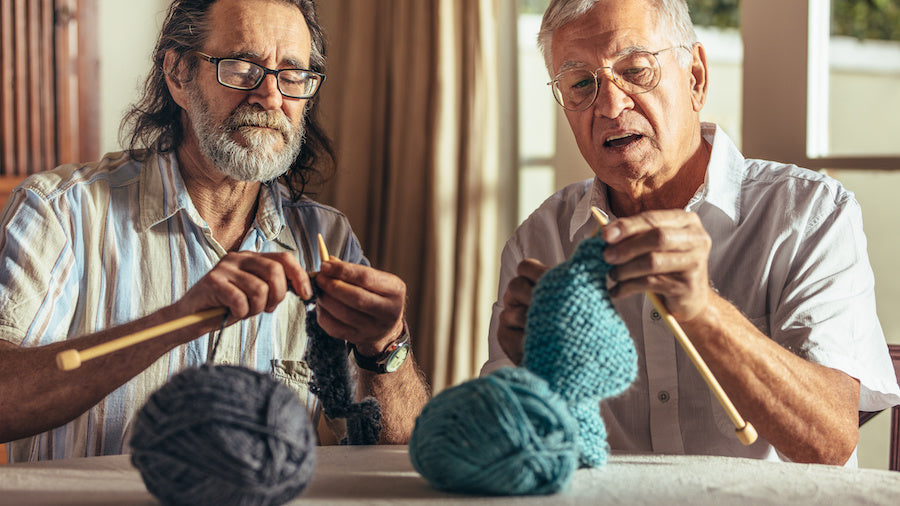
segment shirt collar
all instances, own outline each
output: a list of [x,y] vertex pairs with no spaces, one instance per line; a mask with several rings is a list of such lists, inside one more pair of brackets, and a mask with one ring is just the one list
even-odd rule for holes
[[[146,230],[171,218],[180,210],[184,211],[195,224],[204,228],[208,226],[196,210],[186,189],[178,165],[174,151],[150,156],[141,173],[140,198],[140,217],[142,229]],[[276,239],[285,228],[285,222],[283,206],[283,199],[287,197],[286,188],[275,182],[269,182],[261,188],[258,207],[254,225],[266,240]]]
[[712,146],[704,183],[698,190],[687,206],[687,210],[694,211],[703,203],[717,207],[734,222],[738,221],[740,215],[741,197],[740,193],[745,169],[744,157],[724,131],[713,123],[702,123],[702,138]]
[[[287,188],[275,181],[263,184],[260,191],[259,202],[255,223],[261,233],[267,241],[272,240],[284,233],[288,232],[286,225],[283,204],[289,198]],[[291,241],[281,241],[287,244],[291,244]]]
[[141,171],[140,198],[140,221],[142,229],[146,230],[172,217],[178,210],[185,209],[193,218],[197,214],[186,190],[179,170],[176,156],[174,152],[150,154]]
[[596,229],[596,223],[592,215],[591,207],[596,206],[607,214],[611,220],[614,216],[610,209],[607,196],[607,185],[595,177],[590,189],[577,203],[570,221],[569,236],[569,240],[574,242],[583,228],[593,225]]
[[[743,179],[744,157],[724,131],[713,123],[701,123],[701,133],[703,140],[712,146],[709,163],[704,182],[686,207],[687,211],[694,211],[704,202],[719,208],[733,221],[737,221],[739,216],[741,183]],[[591,207],[595,206],[604,211],[611,219],[615,217],[609,206],[607,185],[595,177],[591,189],[578,202],[570,220],[569,239],[573,240],[585,226],[594,221],[591,212]]]

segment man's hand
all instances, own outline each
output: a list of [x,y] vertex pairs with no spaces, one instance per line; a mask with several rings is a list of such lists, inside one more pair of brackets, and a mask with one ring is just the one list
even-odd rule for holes
[[499,316],[499,326],[497,335],[499,344],[508,357],[517,365],[521,362],[524,352],[524,333],[528,309],[531,303],[533,290],[538,279],[550,268],[535,259],[525,259],[517,265],[517,276],[510,280],[503,298],[504,307]]
[[609,275],[614,284],[610,289],[610,296],[621,297],[649,291],[660,295],[670,313],[679,321],[689,321],[702,312],[708,305],[712,290],[709,283],[708,264],[711,240],[696,214],[678,210],[646,211],[634,216],[616,220],[603,229],[602,236],[608,245],[604,252],[604,259],[613,266]]
[[206,309],[224,306],[228,308],[230,323],[264,312],[272,312],[285,297],[290,286],[304,299],[311,297],[312,292],[309,278],[297,259],[289,253],[270,253],[232,252],[227,255],[190,289],[177,304],[186,315]]
[[344,262],[333,259],[322,263],[321,270],[315,279],[320,291],[317,300],[317,316],[320,327],[331,336],[354,344],[363,356],[374,356],[379,354],[401,334],[406,294],[406,285],[400,278],[392,274],[361,265]]
[[[406,295],[406,284],[393,274],[362,265],[340,261],[333,257],[323,262],[315,280],[320,290],[316,303],[316,314],[320,327],[331,336],[354,344],[361,355],[371,357],[381,354],[402,332]],[[358,376],[357,400],[372,396],[380,402],[382,427],[379,444],[407,444],[414,427],[416,418],[430,397],[423,375],[411,355],[398,370],[387,374],[381,374],[361,369]]]

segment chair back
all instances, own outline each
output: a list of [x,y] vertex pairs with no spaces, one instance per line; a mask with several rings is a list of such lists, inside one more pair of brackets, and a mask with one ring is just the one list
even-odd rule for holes
[[[900,405],[891,408],[891,421],[890,432],[889,455],[889,469],[895,471],[900,471]],[[900,344],[889,344],[888,349],[898,383],[900,385]],[[865,412],[859,411],[859,425],[862,425],[880,412]]]
[[[895,406],[892,408],[889,452],[889,469],[895,471],[900,471],[900,406]],[[891,357],[898,383],[900,385],[900,345],[888,345],[889,351]]]

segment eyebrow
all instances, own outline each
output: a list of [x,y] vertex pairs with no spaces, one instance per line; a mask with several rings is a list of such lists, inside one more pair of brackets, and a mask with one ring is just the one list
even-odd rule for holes
[[[649,48],[639,45],[633,45],[625,48],[613,55],[613,59],[618,59],[624,56],[639,52],[652,52]],[[584,68],[589,66],[586,63],[581,61],[570,60],[563,63],[557,71],[557,74],[576,68]]]
[[[238,51],[230,54],[227,58],[243,59],[253,61],[257,61],[261,58],[261,54],[251,51]],[[301,62],[293,58],[287,58],[280,62],[279,66],[286,65],[281,68],[307,68]]]

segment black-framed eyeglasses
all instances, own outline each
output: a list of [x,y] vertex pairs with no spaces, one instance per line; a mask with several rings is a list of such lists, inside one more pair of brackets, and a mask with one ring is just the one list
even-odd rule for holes
[[220,84],[229,88],[248,91],[258,88],[269,73],[275,76],[279,91],[286,97],[302,99],[309,99],[314,97],[325,78],[325,75],[307,69],[291,68],[273,70],[252,62],[236,58],[216,58],[196,50],[192,53],[217,66],[217,79]]
[[678,48],[690,49],[684,46],[673,46],[656,52],[642,51],[632,52],[622,56],[610,66],[600,67],[593,71],[583,68],[575,68],[560,72],[550,83],[555,100],[565,109],[571,111],[582,111],[591,106],[597,97],[601,73],[605,74],[617,87],[629,94],[639,94],[651,91],[659,84],[661,76],[661,67],[657,56],[663,52]]

